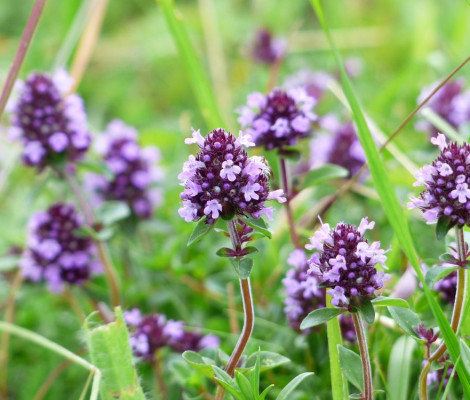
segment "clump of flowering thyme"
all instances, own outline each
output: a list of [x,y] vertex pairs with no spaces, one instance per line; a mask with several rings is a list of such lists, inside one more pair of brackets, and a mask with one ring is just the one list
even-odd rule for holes
[[316,101],[313,97],[309,96],[304,88],[297,88],[286,91],[279,89],[275,89],[267,95],[256,92],[247,96],[247,105],[243,106],[238,109],[240,116],[238,120],[243,130],[252,137],[257,146],[264,146],[267,150],[278,149],[282,150],[285,146],[294,146],[298,139],[305,138],[310,134],[312,122],[316,120],[316,116],[312,111]]
[[330,115],[322,118],[318,124],[327,132],[319,134],[310,144],[310,164],[311,168],[315,168],[327,163],[339,165],[349,171],[349,177],[353,176],[359,171],[366,161],[365,154],[358,138],[355,126],[350,121],[342,125],[334,116]]
[[305,246],[308,250],[318,250],[309,258],[310,273],[317,276],[324,287],[332,288],[327,292],[333,296],[332,304],[341,307],[350,307],[352,299],[359,297],[371,299],[375,296],[375,291],[383,287],[385,280],[389,277],[383,272],[378,272],[375,266],[380,263],[385,269],[386,251],[380,248],[380,242],[369,243],[364,237],[366,230],[374,228],[375,222],[368,222],[368,218],[363,218],[358,228],[352,225],[340,223],[332,230],[328,224],[323,224],[310,239],[310,243]]
[[160,153],[156,147],[141,148],[137,141],[137,130],[116,119],[108,125],[106,131],[98,137],[96,147],[113,175],[111,179],[99,174],[89,174],[86,179],[86,184],[93,193],[98,197],[98,201],[113,200],[125,202],[137,217],[145,219],[150,218],[154,207],[160,202],[161,194],[159,189],[155,186],[161,179],[162,171],[156,164],[160,158]]
[[449,218],[449,230],[453,225],[461,227],[470,223],[470,145],[466,143],[459,145],[454,142],[447,144],[445,135],[440,134],[435,138],[431,138],[431,142],[439,147],[440,153],[431,165],[426,165],[416,172],[417,181],[413,186],[419,186],[423,185],[425,189],[418,197],[411,197],[411,202],[407,204],[409,209],[418,208],[423,211],[423,218],[429,223],[437,222],[439,218],[444,217]]
[[52,76],[44,73],[34,73],[29,76],[26,81],[17,83],[16,88],[18,99],[9,103],[9,110],[12,114],[10,131],[11,135],[20,138],[24,145],[22,159],[25,165],[36,167],[41,169],[48,165],[63,162],[72,162],[80,160],[84,155],[90,145],[91,137],[87,129],[86,116],[82,99],[77,94],[68,94],[72,86],[72,81],[65,71],[61,70]]
[[270,169],[264,158],[257,156],[249,157],[243,147],[252,146],[251,137],[247,134],[241,134],[238,139],[223,129],[216,129],[209,133],[205,139],[198,131],[193,131],[192,139],[186,139],[187,144],[196,143],[201,149],[196,156],[190,155],[188,161],[184,163],[183,170],[178,177],[185,188],[181,196],[182,206],[179,210],[179,215],[188,222],[198,220],[205,217],[208,224],[212,224],[219,218],[230,219],[237,215],[249,215],[255,218],[259,218],[264,215],[270,218],[273,211],[273,207],[265,207],[265,201],[272,200],[285,201],[282,190],[270,191],[269,186]]
[[140,358],[148,362],[152,362],[155,358],[156,351],[164,347],[168,347],[177,352],[183,352],[189,350],[194,351],[198,351],[204,348],[219,346],[219,339],[213,335],[202,335],[196,332],[190,332],[184,329],[184,323],[180,321],[167,320],[165,316],[157,314],[143,315],[137,308],[124,313],[124,318],[130,330],[130,342],[135,356]]
[[87,237],[79,237],[75,231],[83,225],[82,219],[77,213],[73,205],[58,203],[51,206],[47,211],[35,213],[30,219],[28,228],[27,247],[21,259],[21,266],[23,275],[26,279],[36,282],[46,280],[51,291],[58,292],[62,291],[64,284],[80,285],[89,280],[93,272],[101,272],[101,266],[95,258],[96,250],[91,239]]

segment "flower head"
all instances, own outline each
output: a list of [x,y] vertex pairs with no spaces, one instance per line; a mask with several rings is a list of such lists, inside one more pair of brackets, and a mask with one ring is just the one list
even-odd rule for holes
[[266,96],[257,92],[250,94],[247,98],[247,105],[243,106],[238,109],[240,116],[238,120],[245,132],[249,133],[257,146],[263,146],[269,150],[276,148],[282,149],[285,146],[291,146],[295,144],[297,140],[309,136],[311,123],[317,117],[312,111],[316,101],[313,97],[309,96],[304,88],[296,88],[288,91],[276,89]]
[[[427,107],[429,108],[454,128],[458,130],[464,123],[470,122],[470,90],[464,91],[465,82],[464,78],[446,83],[429,101]],[[428,121],[421,120],[416,125],[418,130],[428,132],[433,136],[438,135],[438,129]],[[423,89],[418,99],[419,104],[437,87],[436,83]]]
[[334,116],[326,116],[320,121],[320,125],[326,132],[312,139],[310,145],[310,168],[316,168],[326,163],[339,165],[349,171],[349,177],[353,176],[359,171],[366,161],[365,154],[357,136],[355,126],[350,122],[341,125]]
[[447,144],[444,135],[440,134],[437,137],[430,140],[439,147],[440,153],[431,165],[426,165],[420,170],[416,172],[417,181],[414,186],[424,185],[425,189],[418,198],[411,197],[411,202],[407,204],[410,209],[417,207],[423,211],[423,218],[429,223],[434,223],[442,216],[448,217],[453,225],[463,226],[470,223],[470,145],[467,143],[460,145],[454,142]]
[[351,298],[357,296],[369,298],[373,298],[375,291],[383,287],[383,282],[389,277],[382,272],[377,272],[376,264],[381,264],[384,268],[386,259],[385,250],[380,249],[380,242],[369,243],[364,237],[364,232],[374,226],[373,222],[370,222],[364,217],[359,227],[339,223],[333,230],[325,223],[310,240],[312,244],[305,246],[309,249],[317,248],[318,252],[314,253],[309,260],[310,267],[309,272],[314,275],[318,275],[322,286],[332,288],[327,292],[333,296],[332,303],[337,306],[347,307],[350,303]]
[[158,314],[142,315],[139,309],[134,309],[124,313],[124,318],[129,329],[130,333],[130,344],[136,357],[148,362],[152,362],[155,356],[155,352],[161,348],[168,347],[177,352],[183,352],[187,350],[198,351],[204,348],[211,347],[217,347],[219,343],[218,338],[212,335],[203,336],[195,332],[189,332],[184,329],[184,323],[180,321],[167,320],[165,316]]
[[449,304],[454,304],[456,292],[457,282],[457,272],[453,271],[445,277],[440,280],[435,284],[434,289],[441,294],[442,298]]
[[24,145],[22,159],[25,165],[37,167],[41,169],[50,164],[59,161],[76,161],[81,159],[90,145],[91,137],[87,129],[85,112],[82,99],[76,94],[67,94],[71,87],[69,77],[62,69],[52,77],[46,74],[36,73],[31,74],[23,84],[17,85],[18,99],[10,103],[8,108],[12,114],[11,118],[12,128],[15,132],[15,136],[20,137]]
[[96,195],[98,203],[105,200],[118,200],[126,203],[137,217],[145,219],[151,217],[154,208],[160,201],[161,196],[160,190],[154,186],[161,180],[162,171],[156,164],[160,158],[160,153],[156,147],[141,148],[137,141],[137,131],[132,127],[119,120],[114,120],[108,125],[107,129],[97,140],[96,149],[103,157],[106,164],[113,174],[111,179],[99,174],[89,174],[86,178],[86,186]]
[[252,58],[256,61],[260,63],[267,64],[272,64],[282,57],[286,50],[286,43],[285,39],[281,38],[273,38],[271,32],[266,29],[262,29],[257,32],[251,51]]
[[255,218],[265,215],[270,216],[272,209],[265,206],[265,201],[274,199],[280,202],[285,201],[280,191],[269,192],[269,182],[270,168],[262,157],[248,157],[242,146],[246,141],[246,137],[237,138],[222,129],[216,129],[207,135],[204,140],[197,130],[193,134],[194,139],[189,139],[186,143],[198,143],[200,150],[196,157],[191,155],[188,161],[184,163],[183,170],[179,175],[182,184],[185,188],[181,195],[182,206],[179,210],[179,215],[187,221],[198,220],[203,217],[207,217],[207,222],[212,224],[220,217],[229,218],[235,215],[249,214]]
[[79,285],[90,279],[92,273],[101,271],[100,265],[95,258],[95,248],[90,238],[76,236],[75,230],[82,226],[82,220],[75,210],[73,205],[57,203],[50,207],[47,211],[34,214],[30,219],[27,243],[27,248],[23,254],[21,261],[22,275],[29,280],[36,282],[42,280],[46,280],[51,291],[58,292],[62,291],[64,284]]

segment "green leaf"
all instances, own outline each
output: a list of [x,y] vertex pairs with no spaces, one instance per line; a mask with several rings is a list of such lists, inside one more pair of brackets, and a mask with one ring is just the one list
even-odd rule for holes
[[101,223],[105,226],[108,226],[119,221],[128,217],[132,213],[128,205],[120,201],[106,201],[100,205],[100,207],[96,210],[95,214],[97,221]]
[[199,221],[191,234],[187,244],[187,246],[189,246],[197,242],[198,241],[212,230],[214,226],[214,224],[206,224],[206,218],[204,218]]
[[216,366],[213,366],[213,370],[215,375],[216,375],[216,380],[233,395],[236,399],[241,400],[245,400],[242,395],[237,386],[235,382],[225,371],[220,368]]
[[121,309],[119,307],[115,309],[116,319],[115,321],[105,325],[91,327],[92,324],[90,316],[86,320],[84,326],[87,345],[91,360],[103,373],[100,385],[101,400],[113,400],[117,398],[124,400],[144,400],[145,398],[143,391],[139,384],[139,379],[134,365],[132,353],[129,342],[129,337],[126,325],[124,321]]
[[309,313],[301,323],[300,328],[302,330],[316,326],[320,325],[333,318],[345,312],[346,310],[338,308],[331,308],[323,308],[317,309]]
[[256,366],[256,361],[259,356],[260,363],[260,367],[261,371],[264,371],[272,369],[290,362],[290,359],[286,357],[276,353],[267,351],[260,351],[250,355],[247,359],[245,363],[244,368],[252,368]]
[[244,258],[240,260],[239,267],[239,278],[242,279],[247,279],[250,275],[254,264],[253,259],[249,258]]
[[17,268],[19,264],[20,257],[18,256],[10,255],[12,256],[8,256],[0,257],[0,272],[7,272]]
[[438,220],[435,231],[436,233],[436,238],[439,240],[443,240],[447,234],[450,229],[454,226],[455,226],[455,222],[452,222],[451,218],[447,216],[441,216]]
[[233,257],[233,250],[229,248],[219,248],[221,249],[217,250],[216,255],[220,256],[221,257]]
[[260,395],[259,394],[258,400],[264,400],[267,395],[269,392],[274,386],[274,384],[269,385],[267,388],[266,387],[263,391]]
[[79,168],[82,168],[94,173],[101,175],[102,175],[109,181],[113,180],[115,176],[114,174],[109,167],[106,162],[99,160],[100,161],[96,161],[90,162],[89,161],[83,162],[79,162],[78,165]]
[[342,346],[338,345],[339,359],[340,364],[342,372],[343,372],[348,380],[357,388],[361,391],[363,391],[364,385],[364,381],[363,374],[361,357],[354,352]]
[[413,243],[413,239],[406,219],[386,169],[380,156],[362,110],[342,61],[341,56],[335,45],[326,23],[320,0],[310,0],[315,11],[335,57],[340,74],[343,90],[352,112],[354,121],[356,125],[360,142],[363,147],[376,190],[381,200],[389,222],[393,229],[407,258],[413,267],[421,284],[430,308],[436,319],[452,359],[456,367],[465,395],[470,399],[470,373],[456,362],[459,356],[459,342],[446,317],[425,281],[419,260]]
[[256,360],[254,368],[251,370],[250,375],[250,382],[251,386],[253,389],[253,395],[258,396],[259,392],[259,388],[260,370],[260,357],[261,359],[260,353],[260,349],[256,354]]
[[389,298],[381,296],[377,297],[371,301],[373,305],[373,306],[384,307],[382,306],[387,306],[400,307],[409,308],[409,305],[407,301],[403,299],[399,298]]
[[253,218],[251,215],[244,215],[242,218],[245,223],[252,228],[258,232],[269,238],[273,237],[272,236],[272,235],[263,219],[261,218],[257,219]]
[[366,298],[362,298],[361,300],[361,304],[359,307],[359,311],[362,316],[367,323],[370,324],[374,323],[375,319],[375,311],[372,304],[370,300]]
[[408,393],[411,376],[411,368],[414,358],[413,356],[416,345],[416,341],[409,337],[405,336],[401,336],[394,344],[391,350],[388,368],[387,378],[390,400],[407,400],[410,398],[410,394]]
[[185,29],[184,19],[180,13],[177,14],[172,0],[156,0],[160,6],[179,52],[180,57],[191,85],[194,94],[206,123],[209,130],[225,126],[220,114],[215,96],[209,80],[206,74],[206,70],[199,59]]
[[248,246],[243,249],[248,254],[252,254],[260,251],[255,247],[253,246]]
[[466,342],[462,339],[460,339],[460,344],[461,358],[466,370],[470,372],[470,349]]
[[276,399],[277,400],[287,400],[291,399],[291,394],[303,380],[304,380],[315,373],[312,372],[306,372],[297,376],[289,382],[279,394]]
[[444,278],[448,275],[454,271],[455,271],[460,267],[452,267],[438,266],[434,266],[436,267],[431,267],[426,273],[425,279],[426,283],[429,287],[434,287],[434,284],[438,281]]
[[337,165],[331,164],[327,164],[315,169],[311,170],[306,174],[304,182],[303,187],[307,187],[316,186],[323,183],[334,179],[347,177],[350,172],[346,169]]
[[84,225],[74,230],[74,234],[80,237],[89,237],[97,241],[105,241],[109,239],[114,235],[115,231],[112,226],[102,228],[100,231],[96,231],[92,228],[88,226]]
[[416,333],[415,330],[420,323],[420,320],[416,313],[411,310],[406,308],[396,307],[388,307],[388,311],[390,312],[391,316],[395,321],[405,332],[413,337],[416,337]]
[[239,370],[235,371],[235,380],[242,394],[247,400],[251,400],[253,399],[253,395],[252,388],[250,382],[247,377],[242,374]]
[[193,351],[185,351],[182,355],[183,359],[195,369],[202,374],[207,377],[212,379],[214,374],[213,370],[213,366],[216,365],[214,361],[208,358],[204,357],[197,353]]

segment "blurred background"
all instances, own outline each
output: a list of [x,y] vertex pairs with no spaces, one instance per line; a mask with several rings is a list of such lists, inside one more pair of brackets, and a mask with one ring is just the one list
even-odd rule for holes
[[[153,0],[110,1],[99,38],[77,91],[84,99],[92,133],[96,136],[116,117],[137,128],[141,145],[157,145],[161,153],[163,199],[151,220],[140,223],[136,231],[124,227],[110,241],[111,254],[122,278],[126,309],[136,306],[146,312],[158,312],[219,336],[225,351],[230,352],[238,335],[230,333],[227,311],[230,306],[227,293],[234,292],[234,303],[240,305],[235,274],[227,261],[214,255],[217,248],[226,245],[226,239],[214,234],[188,249],[186,243],[194,226],[178,217],[180,187],[176,178],[191,149],[183,144],[192,126],[204,134],[215,128],[206,124],[161,10]],[[323,1],[326,18],[344,58],[348,60],[357,94],[370,118],[388,136],[415,107],[420,90],[447,75],[470,54],[470,6],[465,0],[348,0]],[[329,47],[308,1],[256,0],[251,1],[197,0],[175,2],[212,84],[226,128],[236,134],[239,128],[235,111],[252,91],[264,92],[273,73],[273,64],[259,63],[251,53],[257,32],[262,28],[287,41],[287,53],[279,66],[275,86],[281,86],[299,70],[322,71],[335,76],[337,70]],[[266,381],[281,387],[306,368],[314,370],[315,398],[324,399],[329,397],[329,373],[324,330],[301,336],[288,327],[283,310],[284,291],[281,282],[288,267],[286,261],[292,249],[284,216],[279,207],[272,224],[273,240],[259,240],[253,279],[257,321],[250,351],[269,349],[291,358],[293,362],[263,376]],[[24,247],[26,223],[33,211],[46,208],[53,200],[74,200],[60,183],[19,163],[20,146],[2,137],[0,152],[0,254],[6,254],[13,246]],[[70,67],[74,54],[74,39],[78,40],[84,12],[92,0],[49,0],[20,74],[23,80],[31,71],[51,71],[58,66]],[[15,323],[39,333],[73,351],[84,351],[79,322],[66,296],[49,293],[44,285],[23,284],[16,294]],[[12,399],[32,399],[51,371],[63,361],[59,356],[12,337],[7,380]],[[357,224],[365,214],[378,222],[374,233],[386,249],[395,241],[368,175],[358,189],[344,196],[330,208],[325,218],[333,225],[342,220]],[[415,181],[406,165],[420,165],[434,158],[428,135],[416,131],[414,118],[393,142],[404,156],[406,166],[385,151],[389,174],[404,205]],[[4,81],[34,2],[30,0],[0,1],[0,83]],[[315,219],[311,209],[343,183],[336,181],[311,189],[295,203],[295,214],[303,236],[311,235]],[[47,399],[78,399],[88,373],[73,365],[64,370],[46,395]],[[413,216],[411,226],[421,258],[434,262],[445,246],[435,242],[434,231]],[[371,340],[377,369],[386,375],[390,345],[400,335],[374,324]],[[178,375],[179,354],[167,354],[164,371],[175,386],[200,386],[203,378],[194,373],[191,383]],[[327,91],[316,111],[320,116],[332,112],[345,122],[349,113],[334,93]],[[389,255],[392,285],[408,267],[396,246]],[[151,394],[155,389],[150,367],[139,365],[143,387]],[[14,277],[7,273],[0,275],[0,305],[7,297]],[[97,297],[107,297],[103,278],[96,278],[88,289]],[[431,318],[419,292],[411,299],[416,310]],[[80,290],[74,294],[87,312],[93,310]],[[270,160],[277,180],[276,160],[272,155],[256,149]],[[307,142],[301,148],[305,161],[310,158]],[[469,66],[457,74],[470,80]],[[417,377],[420,362],[417,356],[413,371]],[[3,126],[8,126],[8,117],[3,118]],[[411,389],[409,399],[417,397]],[[306,393],[298,398],[313,398]],[[236,313],[241,318],[241,306]]]

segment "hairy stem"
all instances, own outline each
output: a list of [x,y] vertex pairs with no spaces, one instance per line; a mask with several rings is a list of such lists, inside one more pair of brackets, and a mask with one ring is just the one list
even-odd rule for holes
[[363,372],[364,382],[364,400],[373,400],[373,387],[371,367],[370,360],[367,343],[365,335],[364,329],[360,315],[356,312],[357,313],[352,313],[353,320],[357,338],[361,356]]
[[20,69],[24,60],[33,36],[37,27],[45,5],[46,0],[37,0],[34,5],[34,6],[22,35],[19,46],[10,69],[0,97],[0,119],[12,90]]
[[287,164],[285,158],[280,158],[280,167],[282,183],[283,189],[286,197],[286,201],[285,206],[288,222],[289,230],[292,242],[297,249],[301,247],[298,235],[295,229],[295,224],[291,207],[290,205],[291,195],[289,187],[289,182],[287,168]]
[[[250,278],[240,279],[240,285],[244,311],[244,323],[242,331],[237,343],[230,357],[226,367],[226,372],[231,376],[233,376],[236,367],[250,338],[254,324],[254,309],[250,282]],[[232,220],[228,222],[228,226],[232,243],[235,249],[241,248],[241,242],[237,231],[235,222]],[[222,400],[224,397],[225,389],[221,386],[219,386],[216,395],[216,400]]]
[[[120,305],[120,290],[118,277],[115,269],[112,263],[105,243],[99,240],[95,240],[95,244],[97,248],[100,261],[104,268],[105,274],[110,290],[110,301],[113,308]],[[66,180],[75,196],[85,216],[85,220],[90,226],[94,226],[94,220],[93,211],[83,195],[82,190],[72,175],[64,171],[58,171],[60,176],[61,176]]]
[[[463,268],[459,268],[457,272],[457,286],[453,312],[451,322],[451,327],[453,331],[457,333],[462,319],[464,302],[466,297],[466,270]],[[427,363],[421,372],[419,379],[419,396],[420,400],[427,400],[427,376],[430,370],[432,362],[438,360],[444,354],[447,349],[445,342],[442,342],[438,348],[434,351],[428,359]],[[464,233],[463,228],[456,227],[455,229],[457,248],[458,258],[461,263],[467,260],[467,247],[464,238]]]

